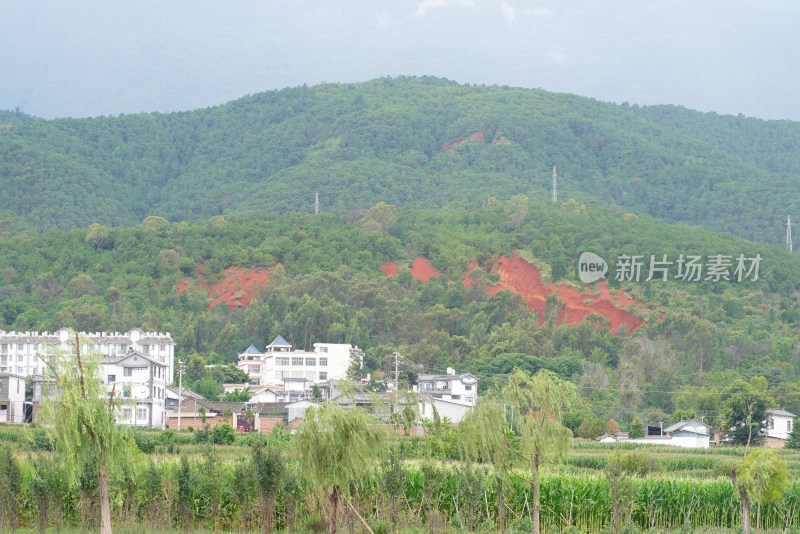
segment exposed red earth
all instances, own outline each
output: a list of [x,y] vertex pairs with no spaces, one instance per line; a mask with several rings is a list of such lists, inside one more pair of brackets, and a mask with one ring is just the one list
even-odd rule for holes
[[[592,292],[584,293],[568,285],[543,283],[541,279],[541,271],[515,254],[510,259],[502,255],[494,261],[489,272],[500,276],[497,285],[487,286],[487,293],[492,296],[500,291],[507,290],[518,293],[522,296],[529,309],[538,313],[540,325],[544,322],[544,314],[546,298],[554,293],[563,304],[558,313],[558,323],[578,324],[592,312],[608,320],[610,332],[616,333],[622,326],[632,333],[645,322],[625,309],[630,306],[637,306],[636,302],[620,290],[616,291],[611,290],[605,281],[600,281]],[[411,273],[417,279],[427,283],[432,277],[440,275],[426,258],[417,257],[412,264]],[[470,274],[478,265],[477,261],[471,261],[462,283],[467,287],[471,286]],[[390,269],[398,265],[394,262],[389,262],[380,267],[386,276],[394,275]]]
[[[446,152],[465,142],[483,145],[487,142],[486,136],[487,132],[484,130],[477,130],[479,131],[474,131],[462,137],[456,139],[443,145],[442,150]],[[490,140],[491,144],[500,143],[505,143],[509,141],[501,135],[497,136]]]
[[[440,277],[441,273],[433,267],[429,259],[422,257],[417,257],[412,263],[408,270],[413,277],[424,283],[428,283],[430,279]],[[397,275],[400,269],[400,267],[396,261],[392,260],[381,265],[380,268],[384,275],[388,277]]]
[[222,303],[226,303],[231,313],[238,307],[245,308],[271,277],[272,271],[261,268],[249,270],[235,266],[228,267],[223,273],[223,278],[216,282],[213,287],[207,282],[203,272],[203,264],[199,264],[195,270],[195,279],[184,277],[177,283],[177,292],[181,293],[191,288],[205,291],[213,299],[206,309],[210,310]]
[[396,261],[392,260],[385,263],[380,266],[381,271],[383,272],[384,276],[396,276],[398,273],[398,265]]
[[411,275],[418,280],[424,283],[428,283],[431,278],[437,278],[442,274],[433,267],[429,259],[422,257],[417,257],[412,264],[410,271]]

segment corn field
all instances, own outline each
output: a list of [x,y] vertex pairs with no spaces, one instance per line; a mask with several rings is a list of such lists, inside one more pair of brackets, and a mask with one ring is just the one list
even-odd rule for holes
[[[186,435],[170,436],[168,445],[140,445],[151,453],[138,453],[130,476],[113,481],[111,494],[114,524],[120,527],[155,531],[194,530],[253,532],[262,530],[264,518],[250,455],[253,438],[244,435],[238,444],[221,446],[192,444]],[[407,531],[446,532],[497,531],[501,515],[508,532],[530,531],[531,489],[524,473],[509,479],[497,475],[489,466],[426,456],[424,442],[397,443],[389,457],[366,467],[367,477],[353,492],[352,505],[376,532]],[[631,476],[629,521],[638,529],[660,531],[738,529],[741,521],[741,500],[730,479],[718,473],[724,454],[668,449],[652,453],[656,472],[644,477]],[[96,528],[98,520],[96,485],[89,473],[77,486],[68,484],[41,437],[35,434],[21,438],[17,430],[0,428],[0,532],[22,527],[37,531]],[[550,467],[541,479],[541,525],[545,532],[575,531],[586,532],[610,531],[613,512],[610,483],[605,471],[612,448],[580,443],[563,465]],[[274,531],[313,532],[324,528],[325,506],[310,486],[287,438],[282,447],[286,468],[271,513]],[[779,505],[765,505],[761,512],[762,529],[787,531],[800,530],[800,482],[793,469],[794,478]],[[359,531],[358,522],[348,509],[340,510],[341,523]],[[797,453],[785,452],[789,464],[796,463]],[[731,457],[740,457],[737,450],[729,449]],[[27,444],[28,450],[11,454]]]

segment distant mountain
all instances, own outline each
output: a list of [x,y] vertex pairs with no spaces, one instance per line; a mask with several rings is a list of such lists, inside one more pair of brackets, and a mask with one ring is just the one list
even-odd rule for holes
[[800,123],[705,114],[671,106],[643,107],[607,104],[582,97],[525,89],[468,86],[428,77],[380,79],[365,83],[302,87],[253,95],[217,107],[173,114],[146,114],[86,119],[20,120],[14,112],[0,114],[0,212],[8,211],[38,229],[87,227],[92,221],[111,226],[136,224],[150,214],[173,220],[199,220],[220,214],[313,211],[316,191],[324,212],[347,213],[371,206],[382,200],[403,208],[482,207],[490,195],[502,200],[518,194],[548,199],[553,165],[558,167],[560,192],[590,204],[596,199],[667,221],[679,221],[766,242],[781,243],[786,214],[800,216]]

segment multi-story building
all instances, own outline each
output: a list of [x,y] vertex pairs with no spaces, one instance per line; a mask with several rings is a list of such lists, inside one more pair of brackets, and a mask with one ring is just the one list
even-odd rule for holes
[[238,367],[249,376],[249,382],[253,384],[261,384],[261,375],[262,361],[264,354],[258,350],[255,346],[250,345],[246,350],[238,355]]
[[25,394],[25,381],[24,377],[14,374],[0,372],[0,422],[21,423],[25,421],[25,412],[24,408]]
[[326,382],[345,378],[352,361],[361,357],[361,350],[348,344],[315,343],[313,351],[292,350],[292,345],[279,335],[266,347],[266,351],[260,355],[260,365],[255,365],[258,355],[253,346],[239,355],[239,367],[248,373],[251,382],[264,386],[295,390],[298,382],[304,382],[303,391]]
[[432,398],[450,401],[454,401],[472,406],[476,405],[478,393],[477,388],[477,378],[470,373],[456,374],[454,368],[447,368],[447,374],[441,375],[432,375],[422,374],[418,375],[418,389],[419,393],[429,394]]
[[434,420],[434,414],[447,418],[453,423],[459,423],[473,409],[477,402],[477,378],[470,373],[456,374],[454,369],[448,367],[446,375],[430,375],[422,374],[418,375],[419,413],[422,419]]
[[[97,352],[101,354],[100,367],[101,376],[108,390],[120,399],[119,423],[138,426],[164,427],[165,422],[165,409],[166,387],[171,384],[173,377],[175,344],[169,333],[143,332],[137,328],[124,333],[78,333],[82,354]],[[47,361],[57,350],[64,354],[75,354],[76,335],[66,328],[53,332],[0,332],[0,372],[13,372],[23,377],[31,377],[34,383],[34,404],[42,398],[42,385],[47,383]]]

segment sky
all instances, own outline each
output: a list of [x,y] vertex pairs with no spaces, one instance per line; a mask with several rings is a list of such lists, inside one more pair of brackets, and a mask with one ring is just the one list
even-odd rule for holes
[[101,0],[0,0],[0,109],[15,109],[44,118],[92,116],[142,112],[187,110],[221,104],[246,95],[275,89],[328,82],[360,82],[384,76],[429,75],[472,84],[515,86],[582,95],[604,101],[637,104],[672,104],[698,110],[771,119],[800,120],[800,3],[795,0],[526,0],[292,0],[286,1],[250,0],[137,0],[133,2]]

